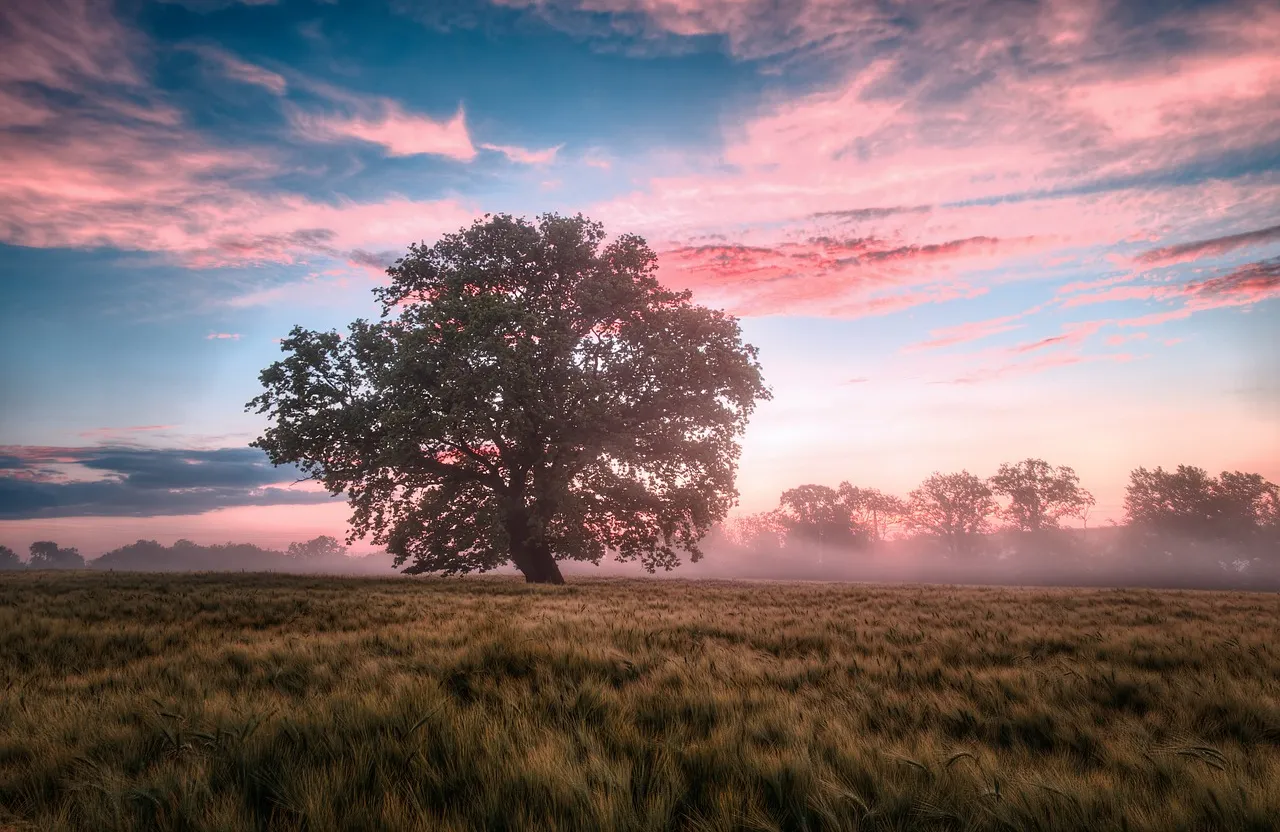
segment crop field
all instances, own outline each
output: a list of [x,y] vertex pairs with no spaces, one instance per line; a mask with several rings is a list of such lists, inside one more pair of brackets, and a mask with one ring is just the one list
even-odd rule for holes
[[1273,830],[1280,813],[1280,594],[577,579],[567,587],[532,587],[510,579],[419,580],[259,575],[24,574],[0,575],[0,830]]

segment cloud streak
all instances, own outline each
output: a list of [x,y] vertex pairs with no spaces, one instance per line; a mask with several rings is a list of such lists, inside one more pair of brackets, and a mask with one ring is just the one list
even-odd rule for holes
[[314,141],[328,142],[354,139],[381,146],[390,156],[437,155],[463,162],[473,161],[477,154],[469,133],[464,110],[460,108],[450,118],[439,120],[423,115],[406,112],[398,103],[388,99],[380,99],[361,106],[362,112],[352,115],[319,115],[297,111],[293,118],[295,126],[300,134]]
[[510,161],[518,164],[533,165],[545,165],[554,162],[563,145],[558,145],[540,150],[530,150],[522,147],[511,145],[501,145],[484,143],[480,145],[482,149],[500,153]]
[[1245,247],[1280,242],[1280,224],[1268,227],[1241,233],[1163,247],[1147,251],[1134,258],[1136,262],[1146,265],[1165,265],[1196,260],[1201,258],[1218,256]]

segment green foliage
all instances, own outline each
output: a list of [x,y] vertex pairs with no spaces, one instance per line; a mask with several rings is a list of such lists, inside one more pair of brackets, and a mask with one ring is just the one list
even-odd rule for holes
[[1136,469],[1131,474],[1125,500],[1126,521],[1139,530],[1186,536],[1197,539],[1247,540],[1265,536],[1280,540],[1280,488],[1255,473],[1223,472],[1219,478],[1212,477],[1204,469],[1180,464],[1175,471]]
[[855,524],[851,508],[838,490],[827,486],[807,484],[786,491],[781,495],[778,517],[785,529],[789,542],[805,542],[825,546],[851,548],[867,543],[869,536],[863,528]]
[[952,474],[934,473],[909,495],[909,522],[912,528],[919,533],[939,538],[951,553],[968,553],[973,551],[982,536],[990,528],[990,519],[999,507],[992,498],[992,490],[984,481],[966,471]]
[[6,546],[0,545],[0,571],[5,571],[22,569],[26,566],[16,552]]
[[1003,463],[989,481],[993,493],[1007,497],[1010,502],[1000,512],[1014,530],[1033,533],[1057,528],[1064,517],[1083,517],[1096,502],[1089,492],[1080,487],[1078,475],[1070,467],[1060,466],[1055,469],[1043,460],[1030,458],[1015,464]]
[[351,501],[353,536],[368,535],[416,572],[462,573],[488,570],[510,560],[532,581],[559,581],[556,558],[598,561],[609,551],[653,570],[676,566],[682,551],[699,558],[698,542],[732,505],[740,436],[758,399],[766,398],[755,348],[743,344],[736,319],[691,303],[689,293],[666,291],[656,280],[656,257],[640,237],[625,234],[606,244],[602,226],[580,217],[542,216],[536,225],[499,214],[430,245],[416,245],[388,271],[392,284],[378,291],[385,319],[351,324],[348,336],[295,329],[281,344],[288,356],[261,373],[265,392],[249,404],[273,423],[256,443],[277,463],[291,462]]
[[555,592],[505,579],[371,580],[259,575],[14,574],[0,582],[0,829],[99,832],[166,830],[655,830],[1040,830],[1271,830],[1280,812],[1280,653],[1265,622],[1280,618],[1278,594],[591,580]]
[[61,548],[53,541],[38,541],[31,544],[29,548],[29,569],[78,569],[85,567],[85,561],[76,548]]
[[782,493],[779,507],[773,515],[772,522],[780,525],[791,542],[816,543],[826,547],[863,548],[883,540],[889,528],[903,520],[907,510],[904,500],[872,488],[857,488],[843,481],[837,488],[812,484],[802,485]]
[[332,559],[347,556],[347,547],[334,537],[326,535],[322,535],[305,542],[295,542],[288,544],[287,557],[298,560],[319,560]]

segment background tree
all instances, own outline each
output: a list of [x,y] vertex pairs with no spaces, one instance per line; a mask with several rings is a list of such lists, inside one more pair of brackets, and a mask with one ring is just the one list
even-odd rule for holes
[[1131,472],[1125,500],[1126,520],[1135,529],[1199,539],[1246,541],[1273,534],[1280,512],[1280,489],[1257,473],[1224,472],[1217,479],[1198,467],[1181,465],[1174,471],[1139,468]]
[[1150,470],[1140,467],[1131,472],[1125,499],[1126,522],[1134,528],[1199,537],[1211,536],[1217,514],[1214,479],[1202,468],[1180,465],[1175,471],[1169,472],[1160,467]]
[[76,569],[85,567],[85,561],[76,548],[59,548],[55,542],[49,541],[39,541],[31,544],[29,548],[30,556],[28,566],[33,569]]
[[1096,503],[1094,497],[1079,485],[1079,479],[1074,470],[1066,466],[1053,467],[1043,460],[1029,458],[1014,464],[1003,463],[989,481],[993,493],[1007,497],[1010,503],[999,512],[1013,529],[1034,533],[1058,528],[1064,517],[1084,517],[1086,511]]
[[13,550],[6,546],[0,545],[0,571],[18,570],[25,568],[25,565],[17,553]]
[[757,400],[766,397],[755,348],[743,344],[736,319],[692,303],[690,293],[665,290],[656,279],[656,256],[640,237],[624,234],[606,245],[603,226],[580,217],[542,216],[536,224],[499,214],[430,245],[416,245],[388,271],[392,284],[376,291],[383,306],[383,321],[352,323],[347,336],[295,328],[281,346],[288,356],[262,372],[263,393],[249,404],[273,423],[256,443],[276,464],[291,463],[351,501],[353,537],[369,535],[414,572],[458,573],[489,570],[510,560],[531,582],[563,582],[556,560],[568,558],[598,562],[609,550],[650,570],[677,566],[682,550],[699,559],[698,542],[737,500],[734,482],[742,432]]
[[293,560],[321,560],[347,556],[347,547],[337,539],[331,536],[322,535],[305,542],[294,542],[289,544],[286,555]]
[[846,548],[865,543],[869,538],[867,531],[854,525],[850,508],[838,490],[824,485],[806,484],[784,491],[780,498],[779,516],[786,530],[789,543],[802,541],[826,546]]
[[878,543],[884,540],[890,528],[903,523],[908,513],[907,503],[903,500],[893,495],[883,493],[879,489],[854,487],[847,482],[842,482],[838,489],[840,499],[851,516],[854,527],[861,530],[872,542]]
[[978,538],[988,530],[990,518],[998,507],[993,499],[990,487],[981,479],[965,471],[951,474],[934,473],[908,496],[909,524],[917,531],[940,539],[951,553],[969,552],[975,548]]
[[1256,473],[1229,472],[1223,471],[1218,479],[1216,490],[1219,501],[1219,520],[1223,528],[1223,534],[1236,540],[1250,540],[1259,539],[1275,541],[1280,539],[1280,487]]
[[781,548],[785,540],[787,528],[780,511],[774,510],[737,516],[726,521],[724,525],[726,538],[735,545],[754,550],[777,550]]

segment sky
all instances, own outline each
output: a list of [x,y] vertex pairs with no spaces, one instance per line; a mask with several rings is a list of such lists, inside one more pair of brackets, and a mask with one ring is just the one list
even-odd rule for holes
[[615,233],[641,233],[659,255],[661,280],[740,317],[775,397],[760,406],[742,443],[740,511],[771,509],[785,487],[845,481],[904,494],[935,470],[992,474],[1000,463],[1034,456],[1074,468],[1099,501],[1090,524],[1122,519],[1123,488],[1133,467],[1187,464],[1280,477],[1280,12],[1275,3],[1117,0],[474,0],[6,0],[0,11],[0,542],[19,550],[47,538],[94,555],[140,538],[282,545],[323,533],[344,534],[347,506],[247,447],[266,423],[243,409],[292,325],[329,329],[378,313],[371,293],[396,255],[489,213],[584,213]]

